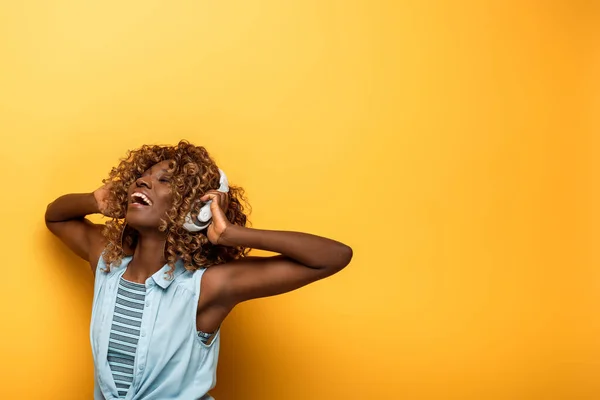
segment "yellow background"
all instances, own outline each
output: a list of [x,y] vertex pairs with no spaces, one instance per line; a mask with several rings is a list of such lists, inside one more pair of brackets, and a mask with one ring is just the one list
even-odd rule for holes
[[183,137],[208,148],[233,182],[246,188],[253,208],[254,227],[308,231],[347,242],[356,250],[352,264],[340,274],[291,294],[242,304],[224,325],[216,400],[391,399],[600,399],[600,273],[594,244],[600,237],[598,203],[600,103],[598,32],[600,9],[593,1],[386,1],[236,1],[57,1],[27,0],[0,3],[0,125],[2,253],[0,399],[90,399],[93,385],[88,330],[92,293],[92,273],[44,229],[45,205],[63,193],[93,191],[126,150],[146,143],[173,144]]

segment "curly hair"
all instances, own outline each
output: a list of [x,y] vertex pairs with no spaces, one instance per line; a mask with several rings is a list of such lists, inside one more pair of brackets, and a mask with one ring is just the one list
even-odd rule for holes
[[[114,266],[119,265],[124,255],[123,242],[135,248],[138,232],[129,228],[122,217],[126,214],[128,199],[128,188],[148,169],[158,162],[170,160],[169,170],[173,175],[171,181],[173,200],[172,205],[162,220],[158,230],[167,234],[165,256],[172,273],[178,257],[183,260],[185,268],[192,271],[201,268],[221,264],[239,258],[247,254],[249,250],[241,246],[233,247],[214,245],[207,239],[206,230],[194,233],[189,232],[182,227],[186,216],[192,209],[192,216],[196,218],[200,207],[200,198],[209,190],[219,189],[220,174],[217,166],[204,147],[191,145],[188,141],[182,140],[175,146],[145,145],[138,149],[127,152],[127,156],[121,160],[117,167],[112,168],[108,178],[103,180],[104,184],[111,184],[106,214],[116,216],[106,223],[103,232],[108,242],[103,258],[107,266],[106,273]],[[226,212],[227,219],[235,225],[246,226],[247,222],[246,211],[249,207],[242,188],[229,185],[229,206]]]

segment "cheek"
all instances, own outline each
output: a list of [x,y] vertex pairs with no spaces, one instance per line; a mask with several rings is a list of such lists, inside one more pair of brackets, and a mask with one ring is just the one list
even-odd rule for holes
[[172,208],[173,202],[173,197],[170,191],[165,191],[165,193],[161,193],[160,200],[160,207],[161,212],[166,212]]
[[165,204],[167,208],[171,208],[173,204],[174,200],[173,195],[171,190],[168,190],[165,197]]

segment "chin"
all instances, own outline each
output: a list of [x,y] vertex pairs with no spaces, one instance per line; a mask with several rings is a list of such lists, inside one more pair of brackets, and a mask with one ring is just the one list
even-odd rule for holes
[[125,221],[127,225],[137,230],[158,230],[160,222],[158,219],[152,218],[151,219],[145,218],[138,212],[134,211],[135,212],[129,212],[126,214]]

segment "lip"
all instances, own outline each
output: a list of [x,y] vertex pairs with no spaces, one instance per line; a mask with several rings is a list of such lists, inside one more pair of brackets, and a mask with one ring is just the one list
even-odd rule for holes
[[147,205],[134,202],[132,197],[134,193],[138,193],[142,194],[148,198],[152,204],[154,203],[151,196],[145,191],[141,190],[135,190],[135,191],[130,194],[132,195],[129,195],[129,206],[131,206],[135,208],[138,208],[151,207],[152,205]]
[[129,205],[130,208],[136,209],[149,208],[150,206],[137,203],[130,202]]

